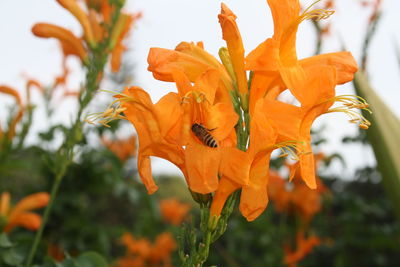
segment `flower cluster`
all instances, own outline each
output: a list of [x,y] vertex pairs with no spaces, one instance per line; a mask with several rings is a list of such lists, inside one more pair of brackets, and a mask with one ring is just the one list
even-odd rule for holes
[[19,201],[14,207],[10,207],[10,194],[7,192],[3,192],[0,196],[0,230],[7,232],[11,231],[15,227],[20,226],[30,230],[36,230],[40,227],[41,221],[41,217],[37,214],[30,212],[32,210],[44,207],[48,204],[50,197],[48,193],[44,192],[33,194],[26,197]]
[[[277,211],[283,213],[292,214],[299,217],[306,224],[308,224],[316,213],[320,212],[322,207],[322,196],[329,191],[318,177],[316,177],[317,189],[313,190],[304,184],[299,174],[296,170],[298,166],[298,162],[294,164],[287,164],[289,169],[291,170],[290,185],[289,181],[281,177],[277,172],[273,171],[270,172],[270,179],[268,189],[268,193]],[[324,158],[323,154],[315,154],[315,163],[317,167],[317,163]]]
[[[313,218],[322,208],[322,197],[327,194],[328,190],[319,178],[316,176],[317,189],[313,190],[306,186],[297,172],[298,163],[286,164],[291,171],[291,177],[287,180],[283,178],[276,172],[271,171],[268,189],[268,193],[277,212],[283,213],[287,216],[294,216],[296,223],[296,233],[292,240],[287,241],[284,247],[285,253],[285,262],[287,266],[294,267],[307,255],[312,252],[313,248],[321,243],[321,239],[313,234],[307,235],[310,224]],[[317,170],[318,162],[324,159],[324,155],[320,153],[315,155],[315,169]],[[290,185],[289,180],[293,182]]]
[[127,248],[127,252],[125,257],[118,260],[116,266],[121,267],[129,267],[134,266],[138,267],[155,266],[161,266],[168,267],[172,266],[171,263],[171,254],[176,248],[176,243],[171,234],[167,232],[165,232],[157,236],[157,237],[153,245],[149,240],[145,238],[135,239],[131,234],[127,233],[124,234],[121,239],[121,243]]
[[[249,221],[257,218],[267,206],[268,200],[269,160],[274,149],[281,149],[299,160],[300,175],[307,186],[313,189],[317,187],[311,143],[310,129],[315,119],[322,114],[334,112],[345,112],[353,123],[359,124],[361,128],[368,128],[369,122],[353,109],[368,109],[368,104],[362,99],[350,96],[335,96],[335,86],[352,80],[358,66],[349,52],[339,52],[315,56],[299,60],[296,54],[296,35],[299,24],[306,19],[326,19],[333,11],[309,8],[301,13],[299,0],[268,0],[274,20],[274,35],[263,42],[246,56],[234,13],[224,4],[218,17],[226,47],[219,50],[220,61],[204,50],[203,43],[181,43],[173,50],[152,47],[148,56],[149,69],[157,80],[175,82],[178,92],[169,92],[154,105],[148,94],[140,87],[130,87],[117,95],[109,110],[104,114],[103,123],[121,117],[120,112],[135,126],[139,140],[138,167],[139,174],[149,193],[154,193],[157,189],[151,173],[151,156],[163,158],[175,164],[183,173],[192,193],[212,196],[211,215],[219,216],[228,197],[237,190],[241,188],[240,211]],[[282,102],[277,98],[287,89],[301,105],[296,105]],[[340,105],[331,108],[336,101]]]
[[65,57],[73,55],[78,57],[83,64],[87,64],[89,59],[88,51],[96,49],[104,44],[108,44],[108,49],[111,53],[111,67],[112,71],[117,72],[120,67],[122,53],[127,49],[122,42],[127,35],[131,26],[141,15],[140,13],[132,14],[134,15],[121,12],[113,12],[124,4],[124,1],[92,0],[85,0],[82,4],[75,0],[56,0],[60,5],[71,13],[78,21],[81,24],[83,32],[83,39],[79,38],[69,30],[59,26],[47,23],[38,23],[33,26],[32,31],[36,36],[44,38],[55,38],[59,40],[62,49]]

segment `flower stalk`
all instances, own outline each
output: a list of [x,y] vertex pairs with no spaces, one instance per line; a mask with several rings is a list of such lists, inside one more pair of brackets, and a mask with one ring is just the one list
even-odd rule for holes
[[99,87],[108,58],[109,54],[111,53],[110,44],[112,40],[111,33],[115,27],[120,16],[122,5],[118,4],[113,13],[111,23],[108,28],[108,36],[94,46],[92,43],[88,43],[89,55],[89,59],[83,66],[87,69],[85,85],[81,91],[79,97],[79,108],[75,120],[72,125],[65,138],[65,140],[56,153],[55,159],[52,162],[55,178],[51,189],[50,200],[49,204],[45,210],[42,223],[40,228],[36,233],[35,237],[28,255],[25,266],[30,267],[34,259],[38,245],[42,237],[43,232],[48,220],[63,178],[73,160],[75,146],[82,140],[83,134],[83,125],[84,121],[82,119],[83,112],[90,103]]
[[[219,239],[225,232],[227,228],[229,219],[238,201],[240,190],[238,190],[229,196],[219,216],[214,216],[210,214],[210,198],[205,202],[198,201],[203,195],[191,192],[194,200],[200,204],[200,229],[188,228],[188,225],[183,225],[179,245],[179,253],[182,263],[181,267],[193,267],[191,266],[201,267],[207,261],[211,245]],[[231,91],[231,98],[234,109],[239,118],[237,125],[235,126],[237,137],[237,148],[243,151],[246,151],[249,140],[250,132],[249,128],[250,122],[250,116],[247,110],[243,109],[240,104],[240,99],[238,91]],[[197,245],[197,232],[201,231],[202,240]],[[190,253],[185,253],[185,240],[188,241]]]

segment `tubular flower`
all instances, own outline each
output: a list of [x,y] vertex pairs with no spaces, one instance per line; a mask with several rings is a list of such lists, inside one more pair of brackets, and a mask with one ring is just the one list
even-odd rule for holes
[[127,160],[129,158],[133,156],[136,156],[136,149],[137,151],[136,141],[137,137],[133,134],[131,137],[124,139],[112,141],[104,138],[102,138],[102,142],[104,146],[105,146],[111,151],[123,162]]
[[[20,122],[23,116],[25,108],[24,108],[20,94],[14,89],[8,86],[0,85],[0,93],[8,94],[14,98],[18,107],[18,111],[14,118],[11,121],[8,127],[8,130],[7,137],[10,141],[15,136],[17,123]],[[0,126],[0,139],[2,138],[4,134]]]
[[[288,181],[282,178],[279,174],[271,171],[270,176],[271,182],[268,188],[269,195],[275,206],[277,211],[287,213],[294,214],[300,217],[305,224],[309,223],[316,213],[320,211],[322,207],[322,196],[327,193],[327,189],[320,179],[316,179],[318,187],[317,189],[311,189],[302,181],[301,177],[297,171],[299,163],[289,164],[288,167],[291,172],[290,180],[292,180],[292,184],[288,185]],[[316,158],[320,161],[320,154],[316,154]]]
[[[248,180],[245,153],[235,148],[235,136],[234,127],[237,122],[237,115],[228,103],[219,103],[213,104],[216,90],[215,86],[218,82],[218,74],[214,69],[206,72],[197,79],[193,87],[184,73],[177,71],[173,74],[177,81],[178,93],[170,93],[165,96],[156,104],[152,103],[149,96],[142,89],[135,87],[126,89],[117,99],[126,117],[135,126],[139,140],[138,167],[140,176],[150,193],[154,193],[157,188],[151,176],[150,156],[157,156],[170,161],[181,169],[191,190],[198,193],[205,194],[213,192],[218,188],[218,175],[224,175],[240,184],[246,184]],[[241,160],[245,159],[243,168],[234,168],[228,167],[238,159],[231,157],[232,153],[237,154],[242,154]]]
[[43,38],[55,38],[59,40],[65,55],[77,55],[84,63],[87,59],[87,53],[85,48],[81,40],[75,36],[72,32],[62,27],[51,24],[45,23],[37,23],[32,27],[32,31],[35,36]]
[[286,247],[285,252],[285,256],[284,260],[285,264],[289,267],[296,267],[298,262],[299,262],[312,252],[313,248],[321,244],[321,240],[317,237],[313,235],[307,238],[305,238],[305,234],[303,231],[299,231],[296,235],[296,248],[297,249],[293,250],[288,246]]
[[79,5],[77,1],[78,0],[57,0],[57,2],[71,13],[78,20],[82,27],[84,31],[84,35],[86,40],[92,47],[96,46],[95,38],[94,36],[93,29],[92,29],[88,15],[85,12]]
[[111,35],[111,40],[110,47],[112,51],[111,58],[111,67],[113,72],[118,72],[121,64],[121,59],[122,55],[126,48],[123,44],[123,41],[126,37],[133,23],[141,17],[141,13],[134,14],[136,15],[121,14]]
[[175,241],[170,233],[165,232],[157,236],[157,237],[153,245],[147,238],[136,239],[129,233],[125,233],[121,238],[121,243],[126,246],[127,250],[126,256],[118,260],[116,266],[121,267],[129,267],[133,266],[137,267],[154,266],[161,266],[168,267],[172,266],[171,263],[171,253],[175,250],[177,246]]
[[[316,188],[314,161],[311,146],[310,128],[315,119],[322,114],[336,112],[346,112],[352,122],[358,123],[363,128],[367,128],[370,123],[353,110],[369,107],[363,99],[349,96],[335,96],[335,85],[350,81],[358,68],[351,54],[347,52],[331,53],[298,60],[296,52],[296,36],[298,25],[306,19],[326,19],[333,11],[309,8],[300,14],[299,0],[268,0],[274,20],[274,35],[261,44],[246,56],[234,13],[223,3],[218,18],[227,47],[219,50],[220,61],[206,51],[202,42],[196,43],[181,42],[174,50],[159,48],[151,48],[147,59],[149,64],[148,69],[156,79],[175,83],[178,93],[168,93],[155,104],[150,101],[150,97],[140,88],[134,87],[126,89],[114,102],[118,106],[110,108],[97,117],[103,123],[122,117],[121,112],[133,123],[138,134],[139,142],[138,166],[140,175],[149,192],[153,193],[157,188],[151,176],[150,156],[158,156],[170,161],[180,168],[191,191],[195,193],[210,194],[211,203],[210,212],[212,216],[219,218],[230,195],[241,188],[240,211],[249,221],[257,218],[266,207],[268,202],[269,160],[274,149],[283,149],[299,161],[301,177],[309,188]],[[277,98],[286,89],[301,103],[297,106],[281,102]],[[335,102],[342,105],[332,107]],[[250,79],[246,75],[250,69]]]
[[111,54],[111,67],[113,72],[118,71],[120,66],[122,54],[126,49],[122,42],[127,36],[130,29],[133,24],[141,15],[140,13],[133,14],[129,14],[121,12],[118,19],[115,24],[111,19],[115,14],[117,3],[111,3],[107,0],[85,1],[85,5],[81,5],[77,0],[57,0],[58,3],[67,10],[78,20],[82,27],[83,31],[83,38],[76,37],[72,32],[62,27],[46,23],[38,23],[31,29],[35,36],[46,38],[55,38],[59,40],[65,57],[72,55],[78,56],[84,64],[88,64],[88,55],[95,50],[98,45],[107,42],[106,52]]
[[10,207],[10,194],[7,192],[3,192],[0,197],[0,217],[5,225],[0,225],[3,229],[3,231],[7,232],[11,231],[14,227],[19,226],[23,227],[30,230],[36,230],[40,227],[41,221],[41,217],[35,213],[29,212],[32,210],[44,207],[48,204],[50,197],[48,193],[44,192],[33,194],[26,197],[19,201],[14,207]]
[[188,204],[182,203],[177,200],[178,199],[171,198],[169,199],[165,199],[161,200],[159,204],[160,208],[160,212],[162,216],[165,221],[177,226],[180,225],[187,215],[191,208],[192,207]]
[[[357,70],[357,65],[350,53],[346,52],[333,53],[316,56],[301,60],[297,60],[296,49],[296,34],[299,23],[307,19],[325,19],[334,12],[320,9],[311,10],[311,7],[300,13],[299,0],[269,0],[268,2],[271,8],[274,21],[274,36],[261,44],[246,57],[246,68],[254,72],[250,98],[250,109],[251,113],[258,98],[264,96],[270,100],[268,115],[277,125],[279,135],[278,140],[298,140],[304,143],[303,152],[300,156],[300,166],[303,179],[310,188],[316,188],[313,158],[310,142],[310,129],[313,122],[320,114],[336,111],[342,111],[348,114],[353,122],[360,123],[361,128],[368,128],[369,123],[363,118],[359,118],[355,112],[349,109],[354,108],[368,108],[367,104],[362,100],[352,106],[350,103],[346,108],[328,110],[336,102],[342,102],[339,97],[335,97],[335,85],[350,81]],[[275,99],[280,93],[288,88],[300,103],[300,107],[280,102]],[[353,101],[351,97],[347,97],[345,101]]]

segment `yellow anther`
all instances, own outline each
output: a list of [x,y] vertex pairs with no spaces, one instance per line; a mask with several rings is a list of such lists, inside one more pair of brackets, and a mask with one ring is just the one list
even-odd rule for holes
[[335,107],[330,109],[325,113],[338,112],[342,112],[349,116],[349,122],[358,124],[360,128],[364,129],[368,129],[371,124],[362,114],[358,112],[353,110],[354,109],[364,110],[370,113],[372,113],[370,109],[369,110],[369,105],[364,98],[358,96],[352,95],[340,95],[321,102],[321,104],[329,102],[341,103],[341,106]]
[[306,9],[300,17],[299,16],[300,21],[303,21],[309,19],[313,19],[317,21],[328,18],[336,11],[331,10],[319,9],[310,10],[314,5],[321,1],[322,0],[317,0]]
[[189,91],[182,97],[181,104],[186,104],[190,102],[188,101],[184,101],[187,99],[193,98],[196,102],[197,103],[199,104],[205,101],[208,101],[204,93],[203,92],[193,91]]

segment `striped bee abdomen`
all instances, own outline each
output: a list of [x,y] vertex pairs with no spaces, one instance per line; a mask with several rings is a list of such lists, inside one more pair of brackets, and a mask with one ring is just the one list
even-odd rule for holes
[[214,148],[218,147],[217,142],[214,138],[210,133],[210,130],[205,128],[203,125],[196,123],[192,125],[191,130],[202,143],[210,147]]

